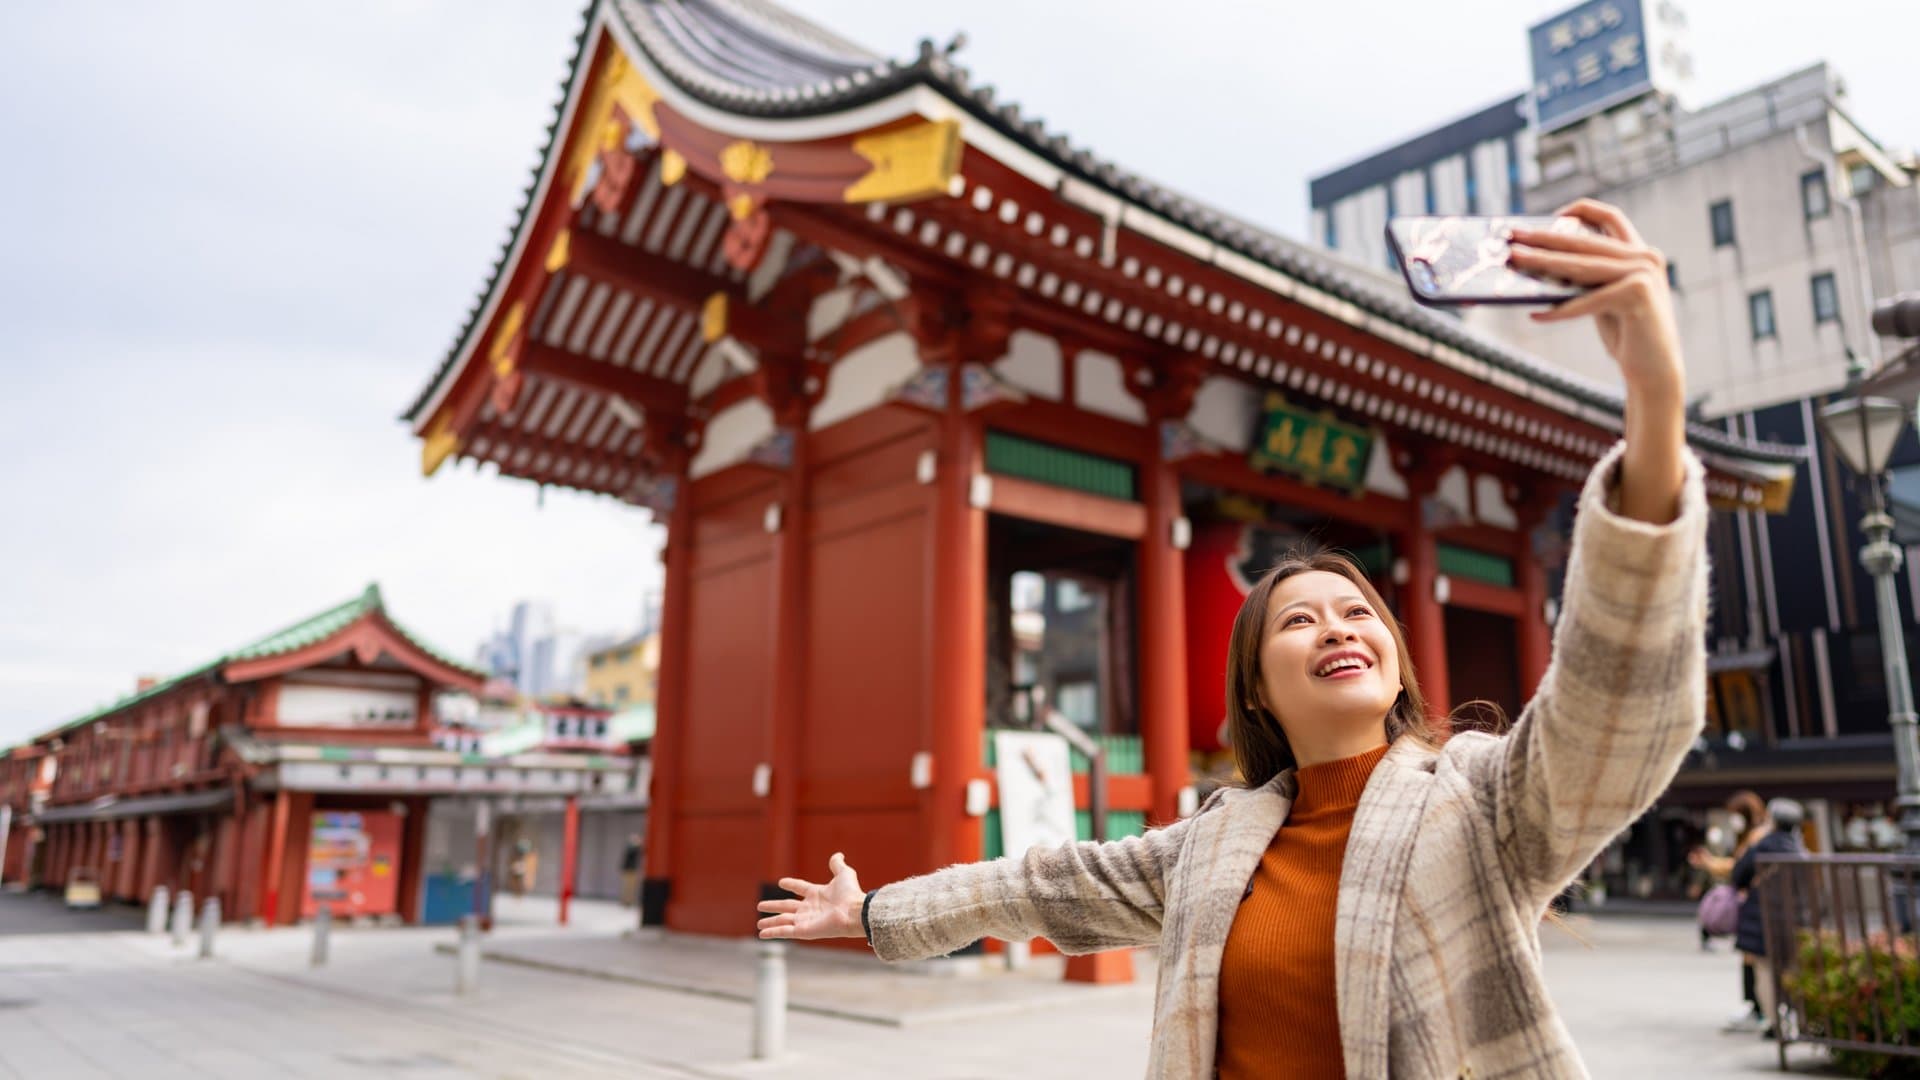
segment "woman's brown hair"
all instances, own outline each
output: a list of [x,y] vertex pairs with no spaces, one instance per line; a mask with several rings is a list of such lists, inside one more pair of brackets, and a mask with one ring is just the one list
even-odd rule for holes
[[[1434,745],[1443,738],[1430,721],[1401,626],[1358,564],[1347,555],[1313,544],[1292,549],[1253,586],[1236,617],[1230,636],[1226,691],[1229,742],[1242,782],[1251,787],[1260,787],[1297,763],[1278,719],[1260,702],[1260,652],[1266,633],[1267,611],[1273,590],[1282,582],[1302,572],[1331,572],[1351,580],[1388,628],[1394,642],[1403,687],[1386,715],[1386,733],[1389,744],[1406,735]],[[1507,727],[1503,712],[1489,702],[1469,702],[1455,712],[1471,709],[1479,719],[1472,727],[1500,731]]]

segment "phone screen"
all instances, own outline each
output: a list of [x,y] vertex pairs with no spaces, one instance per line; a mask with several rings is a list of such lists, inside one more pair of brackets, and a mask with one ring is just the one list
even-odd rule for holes
[[1428,305],[1447,306],[1474,304],[1555,304],[1581,294],[1585,288],[1567,282],[1538,276],[1509,267],[1507,233],[1516,228],[1563,232],[1593,232],[1590,226],[1572,217],[1408,217],[1392,219],[1387,226],[1388,240],[1415,299]]

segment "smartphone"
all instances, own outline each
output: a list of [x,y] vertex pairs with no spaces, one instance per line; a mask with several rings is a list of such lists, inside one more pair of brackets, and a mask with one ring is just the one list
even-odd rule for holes
[[1387,241],[1415,300],[1428,306],[1445,307],[1476,304],[1553,305],[1586,292],[1582,286],[1517,270],[1508,265],[1509,244],[1505,235],[1514,228],[1562,232],[1595,232],[1589,225],[1573,217],[1498,216],[1494,217],[1398,217],[1387,223]]

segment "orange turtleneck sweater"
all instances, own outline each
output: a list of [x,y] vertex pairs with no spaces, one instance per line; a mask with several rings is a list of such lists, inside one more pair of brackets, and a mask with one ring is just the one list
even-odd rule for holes
[[1345,1077],[1336,1001],[1334,938],[1338,888],[1345,848],[1356,808],[1373,770],[1388,750],[1384,745],[1366,753],[1297,770],[1297,796],[1257,869],[1231,928],[1222,958],[1218,987],[1218,1076],[1223,1080],[1279,1076],[1298,1078]]

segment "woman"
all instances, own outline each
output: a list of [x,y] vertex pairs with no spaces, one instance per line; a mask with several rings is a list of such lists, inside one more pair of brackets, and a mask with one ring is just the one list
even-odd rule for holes
[[1731,871],[1731,884],[1742,893],[1735,941],[1753,984],[1758,1015],[1754,1028],[1773,1038],[1778,1017],[1775,1006],[1777,997],[1774,974],[1768,962],[1761,894],[1754,887],[1758,870],[1757,857],[1764,854],[1790,854],[1804,850],[1797,834],[1805,816],[1801,805],[1792,799],[1774,798],[1766,804],[1766,827],[1740,856]]
[[[1734,888],[1729,882],[1736,863],[1757,840],[1766,834],[1766,805],[1756,792],[1743,789],[1730,796],[1724,807],[1729,812],[1728,827],[1737,836],[1731,855],[1717,855],[1703,846],[1692,849],[1688,856],[1689,864],[1707,875],[1711,889],[1701,905],[1700,941],[1703,951],[1710,948],[1710,937],[1716,933],[1725,934],[1725,929],[1711,930],[1708,924],[1710,913],[1717,919],[1721,904],[1731,903],[1737,907],[1739,901],[1712,894]],[[1743,959],[1741,968],[1743,1011],[1726,1025],[1726,1030],[1759,1030],[1764,1026],[1753,966],[1750,961]]]
[[1505,737],[1468,731],[1436,746],[1400,628],[1351,562],[1322,554],[1289,559],[1257,583],[1234,623],[1227,686],[1234,750],[1245,785],[1216,791],[1194,816],[1135,838],[1030,851],[1022,857],[950,868],[864,894],[842,855],[832,856],[830,882],[781,881],[798,898],[760,903],[762,938],[863,937],[886,960],[939,956],[987,935],[1016,941],[1043,935],[1068,953],[1160,945],[1149,1071],[1152,1076],[1584,1076],[1582,1064],[1544,989],[1535,930],[1549,901],[1667,785],[1704,721],[1705,515],[1702,467],[1684,446],[1684,379],[1662,256],[1645,244],[1619,210],[1584,199],[1564,211],[1597,227],[1599,236],[1515,231],[1513,265],[1593,287],[1535,320],[1593,318],[1626,383],[1625,439],[1601,460],[1583,489],[1552,663],[1530,705]]

